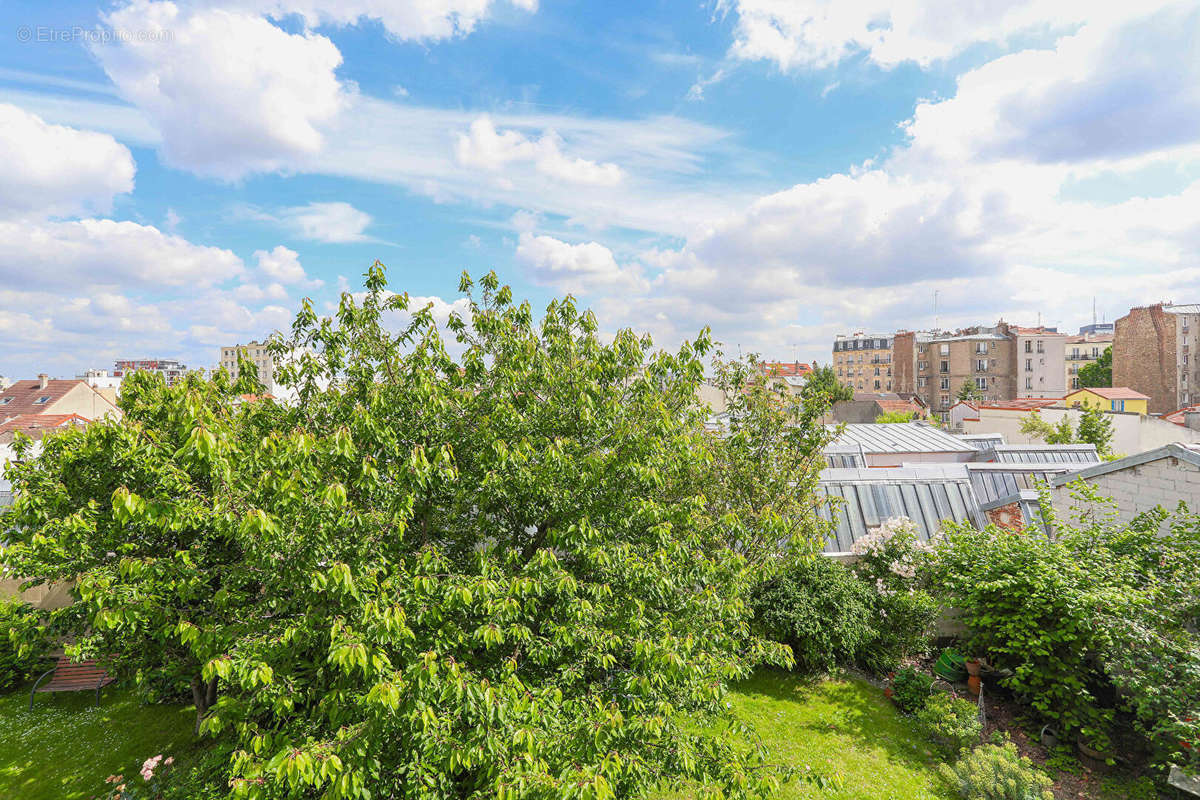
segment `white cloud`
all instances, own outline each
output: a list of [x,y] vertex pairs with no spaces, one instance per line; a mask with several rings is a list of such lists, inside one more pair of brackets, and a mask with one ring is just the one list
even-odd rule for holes
[[0,222],[0,279],[9,284],[30,288],[37,286],[122,285],[148,289],[156,287],[198,287],[209,286],[239,276],[244,270],[241,260],[229,250],[194,244],[178,236],[164,233],[154,227],[131,222],[102,219],[82,219],[62,222]]
[[289,34],[261,17],[215,8],[190,12],[172,3],[140,0],[103,16],[104,22],[113,29],[154,32],[154,36],[127,38],[93,47],[94,53],[122,96],[150,117],[162,136],[162,154],[168,163],[203,175],[233,180],[249,173],[284,169],[318,153],[325,142],[321,127],[345,107],[347,92],[334,74],[342,55],[328,38],[313,33]]
[[959,54],[972,45],[985,43],[1004,45],[1019,35],[1069,32],[1082,23],[1140,14],[1156,4],[1093,3],[1082,0],[1000,0],[975,4],[956,0],[755,0],[720,0],[719,7],[737,13],[736,37],[730,52],[735,58],[772,61],[782,70],[831,67],[846,58],[862,53],[879,66],[889,69],[907,61],[926,66]]
[[[500,4],[491,0],[215,0],[222,7],[234,7],[280,17],[298,13],[309,25],[354,25],[364,20],[377,20],[394,37],[407,40],[439,40],[468,34]],[[529,12],[537,11],[538,0],[510,0],[508,5]]]
[[298,253],[280,245],[269,251],[259,250],[254,253],[258,269],[268,278],[283,284],[302,284],[314,287],[324,285],[321,280],[309,280],[299,260]]
[[297,236],[310,240],[328,243],[345,243],[362,242],[372,240],[363,232],[372,221],[370,215],[345,202],[312,202],[305,205],[281,209],[278,215],[280,221]]
[[109,210],[115,196],[131,192],[134,184],[135,165],[129,150],[107,134],[48,124],[39,117],[10,104],[0,103],[0,190],[0,216],[31,213],[43,217]]
[[616,290],[645,289],[645,283],[637,266],[622,267],[618,265],[611,250],[596,242],[570,244],[550,236],[524,232],[519,238],[515,259],[535,282],[569,292],[583,294],[603,289]]
[[534,141],[515,130],[499,131],[489,117],[485,116],[472,121],[469,132],[456,135],[455,154],[460,165],[492,171],[500,170],[512,163],[532,163],[538,172],[566,182],[605,186],[612,186],[622,181],[623,171],[614,163],[601,163],[578,157],[569,157],[562,152],[563,139],[551,129]]

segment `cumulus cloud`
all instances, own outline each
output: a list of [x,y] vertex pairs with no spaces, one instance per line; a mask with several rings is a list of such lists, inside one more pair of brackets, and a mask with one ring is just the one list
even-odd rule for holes
[[300,284],[312,287],[321,287],[324,281],[308,279],[304,269],[299,260],[298,253],[280,245],[270,251],[258,250],[254,254],[259,271],[268,278],[283,284]]
[[38,116],[12,105],[0,103],[0,182],[0,216],[35,214],[39,216],[57,216],[108,210],[115,196],[131,192],[134,184],[135,165],[129,150],[107,134],[46,123]]
[[305,205],[282,209],[279,214],[280,221],[297,236],[310,240],[328,243],[348,243],[370,241],[371,237],[364,234],[372,219],[370,215],[345,202],[312,202]]
[[583,158],[566,156],[562,151],[563,140],[556,132],[548,131],[535,141],[515,130],[499,131],[490,118],[483,116],[472,122],[468,132],[456,135],[455,154],[460,165],[496,172],[513,163],[531,163],[539,173],[567,182],[604,186],[613,186],[622,180],[623,171],[614,163],[599,163]]
[[140,0],[103,16],[104,22],[113,29],[152,32],[154,36],[124,38],[94,46],[93,52],[123,97],[143,111],[161,132],[161,153],[169,164],[206,176],[232,180],[250,173],[284,169],[320,151],[324,140],[321,128],[343,108],[348,93],[335,74],[342,55],[328,38],[309,32],[292,35],[259,16],[217,8],[189,10],[168,2]]
[[645,282],[637,265],[624,267],[618,265],[611,250],[596,242],[571,244],[547,235],[536,235],[527,232],[520,234],[515,258],[533,280],[543,285],[552,286],[562,291],[583,294],[603,289],[612,290],[632,290],[645,288]]

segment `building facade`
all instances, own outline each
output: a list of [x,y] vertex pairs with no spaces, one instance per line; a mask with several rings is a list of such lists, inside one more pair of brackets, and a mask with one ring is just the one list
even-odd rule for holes
[[1058,333],[1056,329],[1042,327],[1032,328],[1018,327],[1013,329],[1016,337],[1018,369],[1016,398],[1061,398],[1067,390],[1065,359],[1067,335]]
[[832,364],[839,381],[857,391],[872,392],[892,392],[894,383],[893,368],[893,336],[889,334],[868,334],[857,332],[849,336],[839,334],[833,343]]
[[1111,331],[1094,333],[1084,330],[1094,326],[1085,326],[1079,335],[1068,337],[1065,343],[1065,385],[1068,392],[1081,388],[1078,373],[1084,367],[1098,360],[1105,350],[1113,344],[1113,335]]
[[918,396],[942,422],[948,421],[950,408],[958,399],[958,395],[964,383],[969,383],[980,401],[987,403],[1013,399],[1017,396],[1017,337],[1009,325],[1001,321],[995,326],[978,326],[953,333],[902,332],[895,335],[894,354],[897,377],[895,390],[902,393],[910,392]]
[[1200,304],[1176,305],[1168,304],[1132,308],[1129,313],[1116,321],[1113,345],[1113,385],[1127,387],[1150,397],[1148,405],[1150,413],[1166,414],[1200,399],[1200,366],[1193,357],[1200,346]]
[[238,344],[228,347],[222,347],[218,368],[224,368],[232,378],[237,378],[239,374],[239,351],[242,357],[254,363],[257,368],[259,380],[268,393],[274,393],[276,389],[274,377],[276,363],[267,348],[267,343],[253,340],[245,344]]
[[162,375],[168,385],[172,385],[182,378],[187,370],[187,366],[179,361],[171,359],[126,359],[115,361],[112,376],[119,381],[136,371],[145,371],[156,372]]

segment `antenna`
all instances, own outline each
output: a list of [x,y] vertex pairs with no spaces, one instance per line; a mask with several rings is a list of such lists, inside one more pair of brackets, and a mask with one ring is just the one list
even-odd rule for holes
[[1093,326],[1097,323],[1096,315],[1096,298],[1094,294],[1093,299]]
[[938,314],[938,302],[939,290],[935,289],[933,293],[933,303],[934,325],[935,331],[939,329]]

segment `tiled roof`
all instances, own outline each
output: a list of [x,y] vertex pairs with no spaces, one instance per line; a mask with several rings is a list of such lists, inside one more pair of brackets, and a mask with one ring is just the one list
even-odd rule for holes
[[1186,425],[1186,413],[1200,411],[1200,404],[1196,404],[1183,407],[1171,413],[1163,415],[1162,419],[1182,426]]
[[1030,410],[1053,406],[1061,401],[1057,399],[1045,398],[1016,398],[1010,400],[998,401],[986,404],[981,404],[979,408],[1002,410]]
[[778,377],[787,377],[789,376],[800,377],[808,375],[812,370],[809,364],[801,362],[761,362],[759,365],[760,370],[763,374]]
[[[41,388],[38,379],[16,381],[0,394],[0,420],[6,420],[19,415],[40,413],[45,411],[78,385],[87,385],[85,381],[76,379],[62,379],[48,380],[45,388]],[[41,403],[36,402],[43,397],[47,399]]]
[[35,439],[40,439],[46,431],[77,425],[86,425],[91,421],[77,414],[22,414],[0,424],[0,441],[10,441],[17,430]]
[[1110,400],[1133,399],[1141,399],[1150,400],[1148,396],[1126,387],[1085,387],[1070,393],[1065,397],[1069,397],[1082,392],[1090,392],[1103,398]]

